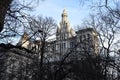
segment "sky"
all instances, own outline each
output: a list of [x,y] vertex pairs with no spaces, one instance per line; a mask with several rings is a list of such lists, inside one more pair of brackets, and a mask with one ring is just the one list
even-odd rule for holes
[[[45,1],[40,1],[39,4],[38,3],[36,7],[35,5],[34,11],[31,12],[31,14],[35,16],[40,15],[49,17],[53,17],[56,21],[58,23],[58,25],[61,19],[61,15],[64,9],[66,9],[66,10],[68,14],[68,18],[70,22],[71,26],[73,26],[73,27],[77,25],[81,25],[81,24],[84,20],[89,18],[89,14],[95,13],[95,9],[92,9],[90,8],[99,4],[96,2],[102,1],[103,4],[104,2],[104,0],[43,0]],[[113,2],[114,4],[113,0],[110,0],[108,2],[111,6],[112,4]],[[120,0],[114,0],[115,1],[120,3]]]
[[83,2],[82,4],[80,0],[47,0],[43,1],[39,2],[39,3],[35,8],[33,12],[30,13],[35,16],[39,15],[42,16],[52,17],[54,18],[58,25],[61,20],[61,15],[64,9],[66,9],[66,10],[68,14],[68,18],[71,25],[71,26],[75,26],[81,24],[83,19],[87,18],[90,12],[90,8],[89,3],[86,3],[84,6]]

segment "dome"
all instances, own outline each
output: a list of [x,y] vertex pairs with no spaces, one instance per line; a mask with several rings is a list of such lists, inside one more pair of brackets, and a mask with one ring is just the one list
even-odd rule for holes
[[66,9],[64,9],[62,15],[62,17],[67,17],[68,16],[67,13]]

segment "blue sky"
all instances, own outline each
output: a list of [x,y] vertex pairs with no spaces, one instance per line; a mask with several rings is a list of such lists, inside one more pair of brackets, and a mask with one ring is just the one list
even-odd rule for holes
[[[68,18],[71,24],[71,26],[73,26],[80,25],[84,20],[89,18],[89,14],[95,13],[96,12],[95,9],[91,9],[92,6],[96,7],[95,6],[99,4],[96,2],[103,1],[100,3],[104,3],[104,0],[43,0],[45,1],[40,1],[38,5],[35,7],[33,13],[32,11],[32,15],[36,16],[39,15],[45,16],[52,17],[55,19],[58,24],[59,24],[59,23],[61,19],[61,14],[64,8],[66,9],[68,14]],[[120,1],[120,0],[114,0],[115,1],[113,2],[113,0],[108,0],[110,2],[108,2],[111,6],[112,4],[112,3]]]
[[64,8],[65,8],[68,14],[68,18],[71,24],[71,26],[75,26],[76,25],[81,24],[82,20],[83,20],[88,17],[88,16],[90,12],[90,8],[89,3],[84,4],[86,5],[81,4],[80,0],[46,0],[44,1],[39,3],[39,5],[37,5],[32,13],[32,15],[36,15],[34,16],[40,15],[44,16],[53,17],[56,21],[58,23],[58,25],[61,19],[61,13],[62,13]]

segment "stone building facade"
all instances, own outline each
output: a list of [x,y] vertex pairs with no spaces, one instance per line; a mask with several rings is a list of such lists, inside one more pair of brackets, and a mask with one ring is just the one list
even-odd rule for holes
[[[56,33],[56,39],[54,41],[50,41],[46,42],[47,44],[47,48],[48,48],[46,52],[46,53],[50,53],[46,55],[53,56],[52,60],[54,58],[58,60],[62,58],[68,53],[73,52],[77,55],[82,54],[84,55],[85,53],[87,54],[91,54],[91,53],[96,55],[97,53],[98,55],[98,39],[97,35],[98,36],[96,31],[92,28],[87,28],[76,31],[73,30],[68,19],[68,15],[65,9],[64,9],[62,14],[61,17],[62,17],[61,20],[60,24],[57,28]],[[20,43],[23,45],[21,46],[29,49],[31,45],[33,46],[34,44],[34,46],[39,44],[39,46],[41,42],[39,41],[37,41],[31,42],[27,40],[28,38],[27,36],[26,38],[26,33],[25,33],[19,43]],[[79,56],[78,57],[79,59]]]

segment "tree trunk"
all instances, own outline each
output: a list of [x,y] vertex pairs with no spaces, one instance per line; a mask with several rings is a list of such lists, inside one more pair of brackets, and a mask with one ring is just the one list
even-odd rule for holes
[[6,16],[7,11],[10,7],[10,3],[11,4],[13,0],[0,0],[0,32],[3,30],[4,26],[5,14]]

